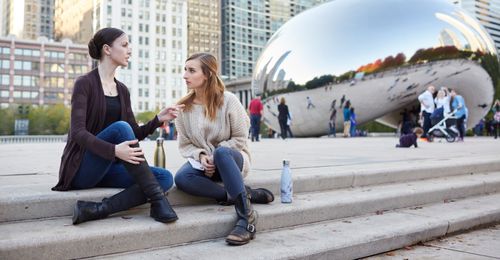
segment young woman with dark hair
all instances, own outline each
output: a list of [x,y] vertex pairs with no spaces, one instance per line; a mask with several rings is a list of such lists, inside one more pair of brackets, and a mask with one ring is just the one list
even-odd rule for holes
[[150,216],[159,222],[170,222],[178,219],[163,193],[173,186],[173,178],[170,172],[162,168],[150,167],[146,161],[138,142],[154,132],[157,127],[177,117],[179,106],[172,106],[163,109],[150,121],[140,127],[136,122],[131,107],[130,95],[126,86],[113,77],[118,66],[127,66],[131,51],[127,35],[121,30],[114,28],[105,28],[98,31],[88,43],[89,53],[92,58],[99,60],[99,65],[92,71],[78,78],[75,82],[72,97],[71,122],[67,143],[62,156],[59,175],[59,181],[53,190],[61,191],[99,187],[107,187],[126,188],[122,191],[99,202],[77,201],[73,214],[73,224],[104,218],[111,214],[143,204],[149,199],[151,204]]
[[[248,174],[250,166],[250,154],[247,143],[250,121],[246,112],[239,100],[232,93],[225,91],[225,87],[218,75],[218,66],[216,58],[212,55],[207,53],[199,53],[191,56],[186,60],[184,78],[190,92],[177,103],[186,106],[176,120],[176,127],[178,131],[179,149],[182,156],[191,160],[181,167],[176,174],[175,181],[177,188],[192,195],[212,198],[222,204],[226,205],[234,203],[237,215],[237,221],[235,227],[227,237],[226,242],[232,245],[241,245],[247,243],[255,237],[257,217],[257,213],[252,207],[251,203],[268,203],[274,200],[273,194],[265,189],[252,189],[244,184],[243,178]],[[218,181],[222,181],[224,186],[218,185]],[[203,167],[198,167],[200,163]]]

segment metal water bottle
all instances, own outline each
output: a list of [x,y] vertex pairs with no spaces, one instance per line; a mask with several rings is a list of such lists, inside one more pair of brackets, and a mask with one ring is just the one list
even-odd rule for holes
[[154,165],[157,167],[165,168],[165,163],[166,159],[165,152],[163,145],[164,139],[162,136],[162,131],[160,127],[160,134],[158,138],[156,140],[156,147],[154,157]]
[[281,202],[284,203],[290,203],[292,202],[293,190],[293,184],[290,167],[290,161],[288,160],[283,160],[283,167],[281,177]]

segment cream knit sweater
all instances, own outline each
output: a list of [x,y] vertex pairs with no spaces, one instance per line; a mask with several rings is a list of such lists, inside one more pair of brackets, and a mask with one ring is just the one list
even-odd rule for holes
[[250,124],[248,115],[240,102],[233,93],[225,91],[224,96],[223,105],[218,109],[215,120],[211,121],[205,117],[205,110],[203,105],[193,104],[191,111],[184,111],[180,112],[175,122],[178,133],[178,142],[181,155],[186,158],[192,158],[200,161],[200,154],[204,153],[208,155],[212,155],[216,148],[220,146],[229,147],[241,152],[244,160],[242,173],[245,178],[250,170],[250,154],[247,143]]

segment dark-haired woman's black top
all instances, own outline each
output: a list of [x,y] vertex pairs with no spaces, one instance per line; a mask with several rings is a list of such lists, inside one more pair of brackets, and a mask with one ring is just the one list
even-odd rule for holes
[[103,128],[104,129],[106,128],[113,123],[120,120],[121,114],[121,106],[119,96],[105,96],[106,102],[106,113],[105,122]]

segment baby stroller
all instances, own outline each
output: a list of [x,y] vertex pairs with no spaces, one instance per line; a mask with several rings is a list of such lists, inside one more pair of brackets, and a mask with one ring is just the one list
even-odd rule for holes
[[431,124],[434,126],[429,129],[428,134],[428,141],[431,142],[433,141],[434,137],[445,137],[447,142],[454,142],[456,138],[459,134],[459,132],[455,125],[456,125],[456,119],[455,114],[457,110],[455,110],[448,114],[444,114],[443,110],[444,109],[440,108],[435,110],[431,117]]

